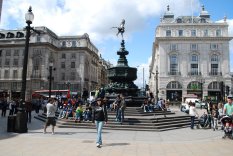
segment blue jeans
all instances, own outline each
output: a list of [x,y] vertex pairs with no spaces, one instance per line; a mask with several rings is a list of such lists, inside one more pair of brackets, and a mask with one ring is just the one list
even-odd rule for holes
[[124,109],[120,108],[119,107],[117,114],[117,121],[121,123],[124,121]]
[[104,122],[105,121],[95,121],[97,132],[97,134],[96,143],[101,144],[102,144],[102,130]]
[[74,120],[79,120],[80,121],[82,117],[82,113],[76,113],[76,119]]
[[195,128],[194,127],[194,124],[195,116],[191,116],[191,129]]

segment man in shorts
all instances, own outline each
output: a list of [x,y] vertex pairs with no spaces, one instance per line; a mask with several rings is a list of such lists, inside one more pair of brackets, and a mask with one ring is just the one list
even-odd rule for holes
[[55,115],[56,109],[55,100],[51,98],[52,99],[49,99],[47,106],[46,104],[47,112],[47,118],[44,129],[44,135],[46,132],[47,125],[48,127],[51,123],[52,127],[52,134],[54,134],[54,128],[56,125]]

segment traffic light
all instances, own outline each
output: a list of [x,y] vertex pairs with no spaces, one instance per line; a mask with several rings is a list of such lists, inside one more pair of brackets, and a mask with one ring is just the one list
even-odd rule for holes
[[226,86],[226,95],[229,95],[230,89],[230,87],[228,86]]

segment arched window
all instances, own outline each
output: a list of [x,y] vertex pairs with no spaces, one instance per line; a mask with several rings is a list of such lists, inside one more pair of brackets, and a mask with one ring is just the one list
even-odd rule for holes
[[216,81],[212,82],[208,85],[208,89],[213,90],[220,89],[220,83]]
[[217,62],[218,64],[218,55],[215,54],[211,56],[211,64],[213,62]]
[[182,89],[182,88],[181,84],[177,81],[172,81],[168,83],[167,88],[168,89]]
[[201,83],[197,81],[193,81],[189,83],[187,87],[188,90],[200,90],[201,88]]
[[177,55],[173,54],[174,55],[170,55],[170,74],[172,75],[176,75],[178,72],[178,60]]

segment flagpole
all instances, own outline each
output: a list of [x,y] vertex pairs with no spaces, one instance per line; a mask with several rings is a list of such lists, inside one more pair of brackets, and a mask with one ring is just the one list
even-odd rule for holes
[[193,22],[193,0],[191,0],[191,6],[192,18],[192,24]]

